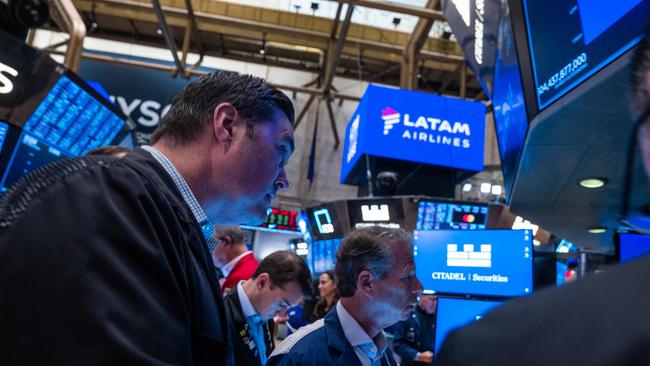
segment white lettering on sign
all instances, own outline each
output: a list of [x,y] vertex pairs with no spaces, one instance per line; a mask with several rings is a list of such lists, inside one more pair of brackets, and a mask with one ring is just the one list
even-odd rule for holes
[[360,113],[354,120],[350,129],[349,138],[349,147],[347,156],[346,160],[348,164],[356,154],[357,150],[358,131],[359,127],[360,119]]
[[474,27],[474,35],[475,39],[474,46],[474,55],[477,63],[481,66],[483,59],[483,49],[484,27],[484,21],[485,5],[484,0],[476,0],[475,4],[476,8],[475,10],[476,16]]
[[12,92],[14,88],[13,81],[8,77],[3,74],[5,73],[14,77],[18,77],[18,71],[15,69],[5,64],[0,63],[0,94],[8,94]]
[[450,280],[461,281],[465,281],[467,280],[464,273],[454,272],[433,272],[432,275],[432,279],[437,280]]
[[444,136],[435,132],[442,132],[453,135],[471,136],[471,129],[468,123],[456,121],[452,122],[448,120],[439,118],[423,116],[419,116],[415,119],[408,114],[401,114],[388,106],[382,110],[382,118],[384,122],[384,135],[388,135],[393,126],[400,123],[406,128],[402,134],[401,138],[412,140],[418,142],[426,142],[432,144],[439,144],[452,146],[467,149],[471,146],[469,139],[462,137]]
[[[135,120],[139,124],[146,127],[156,127],[160,119],[166,114],[171,106],[169,105],[163,107],[159,102],[152,100],[148,100],[134,99],[130,102],[125,98],[121,96],[110,96],[111,101],[119,106],[123,113]],[[132,114],[137,111],[142,115],[136,119]]]

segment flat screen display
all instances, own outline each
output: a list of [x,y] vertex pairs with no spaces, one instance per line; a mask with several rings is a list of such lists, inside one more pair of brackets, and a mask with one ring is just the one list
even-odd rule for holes
[[6,122],[2,121],[0,121],[0,151],[1,151],[8,132],[9,126]]
[[631,234],[621,233],[619,237],[619,256],[620,262],[624,262],[646,255],[650,253],[650,236],[641,235],[635,234]]
[[486,229],[488,214],[488,205],[475,205],[463,203],[440,202],[420,200],[418,204],[418,213],[416,225],[416,230],[471,230]]
[[371,226],[380,226],[394,228],[401,228],[404,220],[404,210],[401,199],[374,199],[372,200],[348,200],[347,205],[351,227],[356,228],[361,228]]
[[17,142],[14,146],[0,182],[0,188],[5,191],[22,176],[47,164],[63,158],[80,156],[92,149],[110,144],[119,139],[123,139],[128,127],[124,119],[87,91],[81,83],[64,74],[60,76],[25,122]]
[[526,108],[517,55],[513,38],[511,18],[509,11],[504,13],[499,26],[499,33],[497,47],[497,56],[495,64],[495,77],[493,97],[493,105],[496,133],[502,168],[506,198],[509,199],[514,182],[518,161],[525,139],[528,123],[526,113]]
[[435,354],[437,354],[447,335],[454,330],[479,320],[488,312],[502,304],[502,302],[473,300],[444,298],[438,298],[436,317]]
[[296,211],[283,210],[276,208],[271,208],[271,211],[267,217],[265,222],[258,226],[270,229],[299,232],[300,230],[298,226],[298,212]]
[[312,262],[312,274],[322,273],[329,270],[333,270],[335,266],[336,253],[343,238],[331,239],[314,241],[311,246]]
[[592,75],[635,45],[639,40],[650,13],[650,0],[625,0],[607,1],[585,0],[568,1],[562,0],[524,0],[524,4],[531,58],[539,109],[544,108]]
[[335,209],[334,205],[328,204],[312,207],[305,209],[309,224],[309,230],[312,237],[315,240],[327,239],[343,237],[343,229]]
[[531,294],[533,287],[532,234],[531,230],[440,230],[438,231],[416,231],[414,235],[414,253],[417,276],[426,292],[508,297]]

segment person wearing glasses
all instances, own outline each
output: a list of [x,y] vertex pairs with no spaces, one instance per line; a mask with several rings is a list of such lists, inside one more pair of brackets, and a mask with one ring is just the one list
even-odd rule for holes
[[[650,254],[635,260],[560,288],[545,290],[531,296],[519,299],[496,309],[478,321],[447,336],[437,357],[436,365],[445,366],[471,365],[476,366],[544,365],[561,366],[587,365],[594,366],[635,366],[650,365]],[[634,143],[630,147],[631,153],[628,160],[632,159],[637,139],[640,146],[646,172],[650,178],[650,37],[646,36],[637,48],[633,64],[633,109],[638,121],[634,130]],[[631,230],[649,234],[650,225],[643,226],[648,220],[622,220]],[[628,164],[627,180],[629,181],[633,164]],[[626,193],[625,203],[630,198]]]
[[422,286],[416,276],[411,235],[402,229],[390,229],[378,227],[372,227],[353,231],[345,238],[337,251],[335,271],[337,281],[336,286],[341,297],[332,310],[322,319],[302,328],[285,339],[272,354],[267,365],[305,365],[316,366],[335,365],[358,366],[395,366],[396,364],[383,332],[384,328],[408,317],[422,291]]
[[277,251],[264,258],[259,264],[252,278],[246,281],[241,281],[227,293],[224,299],[232,333],[236,365],[259,366],[265,365],[268,357],[274,348],[273,333],[273,318],[277,315],[283,316],[287,309],[298,304],[304,296],[311,292],[311,274],[304,260],[296,254],[289,251]]

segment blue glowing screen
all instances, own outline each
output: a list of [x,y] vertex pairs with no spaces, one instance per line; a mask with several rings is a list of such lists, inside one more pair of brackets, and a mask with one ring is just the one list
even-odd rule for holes
[[497,51],[497,59],[495,65],[495,77],[493,99],[493,104],[496,134],[501,161],[506,197],[509,199],[514,181],[518,161],[524,142],[528,126],[524,96],[518,62],[512,32],[510,16],[505,14],[500,22]]
[[343,238],[334,238],[336,239],[318,240],[313,242],[311,246],[312,264],[312,274],[321,273],[329,270],[333,270],[335,266],[336,253]]
[[488,217],[488,205],[473,205],[461,203],[439,202],[421,200],[418,204],[418,213],[416,225],[416,230],[446,230],[450,229],[457,230],[470,230],[485,229]]
[[488,312],[502,304],[501,302],[458,299],[446,298],[439,298],[437,304],[436,321],[435,354],[437,354],[446,336],[452,331],[473,322],[481,319]]
[[620,234],[619,241],[619,257],[621,262],[625,262],[648,254],[650,251],[650,236],[647,236],[635,234]]
[[518,296],[530,294],[533,288],[532,239],[532,232],[527,230],[440,230],[438,231],[416,231],[414,237],[414,252],[417,276],[426,291],[432,291],[438,293],[496,296]]
[[639,40],[650,13],[650,0],[621,0],[611,1],[579,0],[575,1],[553,0],[524,0],[530,50],[539,108],[544,108],[635,45]]

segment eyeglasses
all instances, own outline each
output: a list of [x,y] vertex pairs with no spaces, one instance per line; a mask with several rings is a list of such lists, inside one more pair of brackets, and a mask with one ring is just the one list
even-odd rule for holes
[[635,160],[635,153],[638,142],[638,133],[644,123],[650,116],[650,104],[640,116],[635,123],[633,128],[628,147],[624,180],[624,187],[620,221],[622,225],[633,231],[646,235],[650,235],[650,216],[645,216],[629,217],[630,213],[633,179]]

